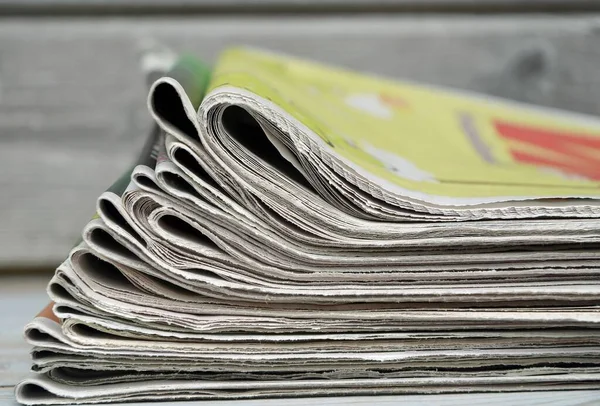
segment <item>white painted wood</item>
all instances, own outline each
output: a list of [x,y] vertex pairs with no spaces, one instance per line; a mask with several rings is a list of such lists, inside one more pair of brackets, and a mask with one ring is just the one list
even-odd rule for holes
[[5,19],[0,22],[0,189],[0,268],[10,267],[53,266],[63,259],[94,210],[95,199],[129,163],[149,127],[143,79],[138,72],[137,54],[145,40],[153,38],[178,50],[186,50],[212,61],[224,47],[234,44],[248,44],[379,74],[483,92],[539,104],[595,114],[600,113],[600,13],[568,16],[512,15],[506,17],[411,15],[321,16],[198,16],[191,18],[27,18]]
[[22,333],[24,325],[33,318],[49,301],[45,288],[51,275],[8,276],[3,274],[0,278],[0,324],[2,328],[0,332],[0,387],[12,386],[28,373],[30,366],[29,353],[30,347],[24,342]]
[[237,11],[246,12],[288,12],[299,11],[303,12],[344,11],[349,12],[386,10],[403,11],[408,10],[447,11],[476,10],[489,12],[510,10],[517,11],[537,10],[542,11],[571,10],[597,10],[599,5],[595,0],[532,0],[525,1],[515,0],[180,0],[176,1],[166,0],[88,0],[84,2],[77,0],[0,0],[0,11],[24,14],[47,14],[59,12],[73,14],[80,13],[95,14],[118,13],[150,13],[159,11],[172,13],[193,12]]
[[[304,406],[309,405],[332,406],[394,406],[398,405],[405,406],[543,406],[594,406],[600,403],[600,390],[597,391],[529,392],[486,394],[453,394],[431,395],[380,396],[300,398],[210,401],[154,402],[116,403],[110,404],[117,406],[158,406],[168,404],[178,406],[278,406],[284,404],[288,406]],[[0,387],[0,404],[16,406],[12,387]]]

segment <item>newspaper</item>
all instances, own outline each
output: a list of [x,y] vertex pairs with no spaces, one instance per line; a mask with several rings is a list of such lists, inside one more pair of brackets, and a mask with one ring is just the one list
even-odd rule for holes
[[212,69],[190,55],[176,61],[168,51],[150,52],[143,63],[151,83],[148,108],[156,124],[134,166],[97,199],[96,213],[47,287],[52,303],[25,327],[25,337],[32,345],[32,374],[15,387],[17,401],[26,404],[99,403],[140,400],[215,399],[413,393],[526,391],[595,388],[600,384],[600,283],[600,219],[599,180],[600,120],[442,89],[375,78],[257,50],[235,48],[224,52]]

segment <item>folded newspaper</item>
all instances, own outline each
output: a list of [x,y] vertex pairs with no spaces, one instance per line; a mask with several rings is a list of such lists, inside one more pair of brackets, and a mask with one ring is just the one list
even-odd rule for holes
[[97,200],[96,216],[84,227],[81,241],[58,268],[47,289],[52,303],[25,327],[26,338],[32,345],[33,372],[16,387],[16,399],[23,404],[62,404],[144,400],[208,399],[413,393],[523,391],[598,388],[600,380],[600,120],[483,96],[372,77],[257,50],[231,49],[222,54],[212,70],[189,55],[179,58],[163,76],[160,62],[152,65],[148,107],[156,124],[136,164]]

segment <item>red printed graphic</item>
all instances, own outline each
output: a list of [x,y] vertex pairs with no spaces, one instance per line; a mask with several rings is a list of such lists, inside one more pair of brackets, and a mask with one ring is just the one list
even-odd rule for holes
[[387,105],[393,108],[398,108],[402,109],[410,107],[409,106],[409,104],[405,99],[398,96],[389,95],[382,93],[379,96],[382,102]]
[[[590,137],[589,135],[545,129],[499,121],[494,121],[494,126],[501,137],[507,140],[519,141],[519,145],[510,144],[510,152],[515,161],[522,163],[552,168],[568,174],[581,176],[594,180],[600,180],[600,138]],[[528,149],[525,145],[529,145],[549,151],[544,155],[540,150]]]

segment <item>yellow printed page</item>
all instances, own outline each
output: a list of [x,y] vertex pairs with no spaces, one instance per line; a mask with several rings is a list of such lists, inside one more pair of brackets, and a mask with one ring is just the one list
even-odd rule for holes
[[426,194],[462,198],[490,198],[600,196],[600,119],[529,106],[495,98],[404,82],[382,79],[279,55],[247,49],[233,49],[224,53],[215,69],[209,91],[222,86],[232,86],[244,89],[275,103],[322,138],[337,154],[375,176],[404,189]]

